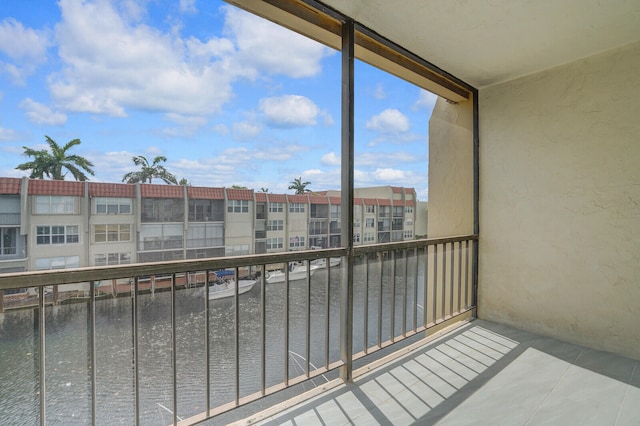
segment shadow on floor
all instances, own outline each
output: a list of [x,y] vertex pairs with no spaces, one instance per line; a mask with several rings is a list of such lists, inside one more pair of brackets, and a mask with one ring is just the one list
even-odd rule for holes
[[345,385],[261,422],[266,425],[333,425],[364,424],[423,425],[434,424],[455,425],[468,424],[507,425],[542,424],[600,424],[633,425],[640,424],[640,362],[619,356],[540,336],[490,322],[477,320]]

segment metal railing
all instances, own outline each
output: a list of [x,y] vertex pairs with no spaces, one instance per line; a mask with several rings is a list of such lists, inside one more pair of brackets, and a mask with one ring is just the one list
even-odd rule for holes
[[[61,337],[54,333],[50,340],[48,332],[74,317],[59,310],[68,303],[86,310],[86,356],[79,355],[86,363],[86,383],[90,396],[83,414],[92,424],[96,424],[107,403],[102,380],[108,361],[99,348],[104,347],[102,330],[115,315],[130,315],[130,347],[123,356],[131,366],[117,371],[132,388],[131,419],[124,421],[136,424],[152,422],[147,395],[164,386],[167,394],[155,401],[161,413],[171,417],[168,423],[192,424],[221,414],[292,386],[308,383],[340,368],[351,370],[351,362],[474,309],[476,305],[473,254],[477,247],[477,235],[354,247],[351,253],[345,248],[198,260],[3,274],[0,278],[0,290],[32,289],[22,302],[0,298],[0,307],[8,317],[16,307],[33,310],[34,366],[38,396],[36,403],[40,425],[49,422],[48,405],[64,387],[55,382],[54,365],[47,365],[57,356],[49,346]],[[235,280],[228,297],[218,299],[212,290],[228,272]],[[168,330],[158,342],[145,335],[165,323]],[[150,382],[155,371],[167,367],[164,385]],[[351,339],[352,357],[341,357],[345,336]],[[338,318],[343,309],[351,312],[351,323],[344,325]],[[255,287],[244,295],[243,283],[254,282]],[[341,288],[353,284],[352,299]],[[353,271],[353,280],[343,278],[348,267]],[[106,317],[97,312],[106,309],[110,312]],[[223,347],[225,356],[214,355]],[[150,305],[159,306],[154,312],[149,310]],[[161,347],[150,352],[148,346]],[[227,270],[215,275],[211,271]],[[184,335],[200,337],[184,339]]]

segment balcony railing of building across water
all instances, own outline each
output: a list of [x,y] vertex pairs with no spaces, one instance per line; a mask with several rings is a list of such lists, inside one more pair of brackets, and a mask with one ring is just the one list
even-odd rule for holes
[[[346,248],[169,262],[5,274],[0,277],[0,319],[0,339],[5,340],[0,350],[17,352],[11,362],[3,352],[3,363],[10,376],[2,378],[1,404],[8,422],[70,423],[189,424],[211,418],[293,386],[315,386],[338,376],[349,380],[354,361],[476,308],[475,271],[476,235],[354,247],[351,256]],[[238,277],[241,285],[229,286],[228,297],[218,297],[213,289],[226,277]],[[242,287],[255,281],[253,288]]]

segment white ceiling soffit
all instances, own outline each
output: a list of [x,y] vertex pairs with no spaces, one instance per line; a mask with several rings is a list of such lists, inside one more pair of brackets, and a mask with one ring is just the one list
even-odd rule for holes
[[567,63],[640,40],[640,0],[388,0],[320,0],[326,4],[476,88],[481,88]]

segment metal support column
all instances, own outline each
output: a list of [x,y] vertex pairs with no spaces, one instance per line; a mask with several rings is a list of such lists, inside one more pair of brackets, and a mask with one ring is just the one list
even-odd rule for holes
[[354,264],[352,255],[353,241],[354,148],[354,23],[351,19],[342,24],[342,111],[341,164],[341,245],[349,249],[342,269],[340,341],[340,352],[343,365],[340,372],[341,378],[346,382],[352,381],[353,335],[353,268]]

